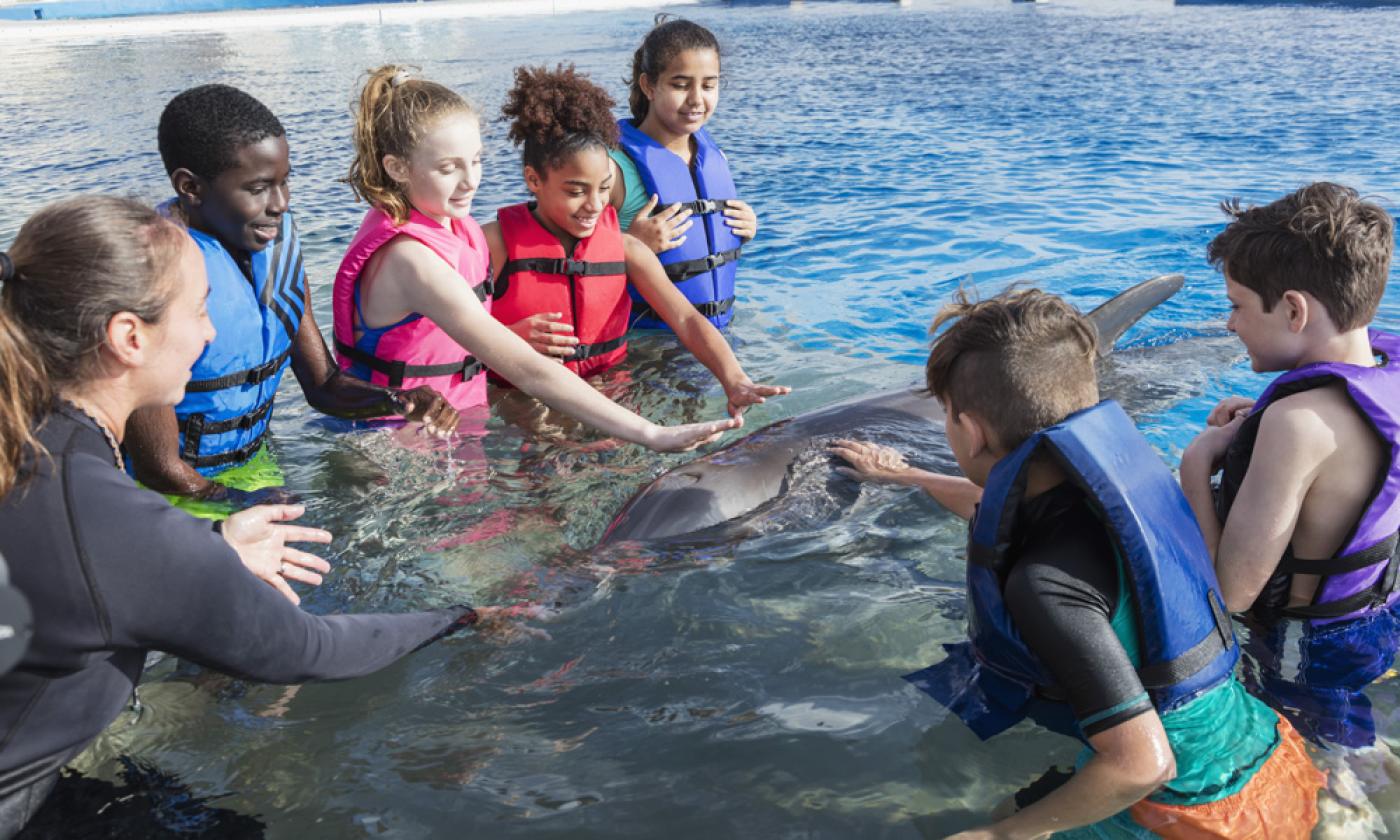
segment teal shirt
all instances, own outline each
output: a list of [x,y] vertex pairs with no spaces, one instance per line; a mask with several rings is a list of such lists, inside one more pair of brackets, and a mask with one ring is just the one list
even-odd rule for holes
[[[1176,762],[1177,776],[1149,798],[1154,802],[1187,806],[1222,800],[1238,793],[1273,754],[1279,743],[1276,714],[1264,703],[1248,693],[1234,676],[1160,718]],[[1054,834],[1055,840],[1152,840],[1159,836],[1137,824],[1126,810],[1095,824]],[[1141,666],[1141,647],[1136,614],[1128,589],[1121,556],[1118,560],[1118,605],[1109,622],[1134,666]],[[1092,748],[1084,748],[1075,764],[1083,767],[1094,755]]]
[[609,150],[609,156],[617,165],[622,177],[622,182],[625,192],[622,208],[618,212],[619,227],[623,232],[627,231],[633,221],[650,199],[637,166],[625,152],[619,149]]
[[[1278,743],[1277,716],[1266,704],[1254,697],[1233,677],[1176,709],[1161,715],[1162,723],[1176,760],[1177,776],[1151,799],[1167,804],[1188,805],[1219,800],[1238,792],[1272,754]],[[1134,666],[1141,666],[1141,648],[1136,611],[1129,593],[1123,562],[1118,558],[1118,605],[1109,621]],[[1093,753],[1090,749],[1079,758],[1081,766]]]

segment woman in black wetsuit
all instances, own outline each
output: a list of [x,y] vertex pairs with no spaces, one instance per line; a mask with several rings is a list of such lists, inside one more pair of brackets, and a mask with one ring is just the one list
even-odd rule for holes
[[280,683],[366,675],[478,618],[468,606],[396,615],[372,614],[320,617],[300,611],[286,579],[317,583],[325,562],[286,545],[290,541],[329,541],[329,533],[280,523],[302,513],[296,505],[255,508],[230,518],[220,531],[171,507],[159,494],[138,488],[124,472],[119,446],[128,416],[139,407],[175,404],[181,398],[191,367],[214,332],[204,308],[207,284],[199,251],[182,228],[138,203],[122,199],[85,197],[52,204],[25,222],[8,254],[0,254],[0,552],[9,563],[12,584],[27,597],[35,613],[33,642],[16,669],[0,678],[0,839],[18,832],[52,788],[62,766],[85,748],[124,708],[139,680],[148,650],[158,649],[242,678]]

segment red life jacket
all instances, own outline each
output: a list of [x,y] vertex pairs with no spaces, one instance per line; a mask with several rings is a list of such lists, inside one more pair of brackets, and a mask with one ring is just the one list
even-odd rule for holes
[[632,306],[627,290],[625,247],[614,208],[606,206],[591,236],[578,241],[571,256],[566,254],[560,241],[534,217],[532,204],[518,204],[498,210],[499,226],[506,250],[506,262],[495,285],[492,314],[507,326],[540,312],[560,312],[580,342],[565,366],[582,377],[606,370],[626,358],[626,334]]

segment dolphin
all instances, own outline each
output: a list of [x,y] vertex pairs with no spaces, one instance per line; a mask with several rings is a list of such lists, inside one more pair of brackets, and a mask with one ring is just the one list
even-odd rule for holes
[[[633,540],[652,541],[695,535],[749,515],[787,494],[794,484],[796,472],[816,466],[829,472],[830,457],[825,454],[825,442],[838,437],[860,437],[927,442],[931,432],[937,435],[944,462],[949,460],[941,435],[943,411],[923,387],[908,387],[851,400],[778,421],[714,452],[662,474],[627,501],[603,535],[599,545]],[[1100,357],[1110,354],[1119,338],[1149,311],[1178,292],[1185,282],[1182,274],[1166,274],[1139,283],[1099,306],[1087,316],[1098,332]]]

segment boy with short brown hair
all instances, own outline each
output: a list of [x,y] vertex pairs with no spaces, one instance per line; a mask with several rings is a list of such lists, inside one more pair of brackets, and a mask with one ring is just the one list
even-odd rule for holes
[[[1400,775],[1400,762],[1377,737],[1366,687],[1387,671],[1400,643],[1396,549],[1400,518],[1400,337],[1368,328],[1384,294],[1394,243],[1394,222],[1385,210],[1346,186],[1317,182],[1262,207],[1225,206],[1233,221],[1209,244],[1208,257],[1223,273],[1232,313],[1226,326],[1243,341],[1254,371],[1282,371],[1257,401],[1233,396],[1221,402],[1183,455],[1179,478],[1204,533],[1230,611],[1246,613],[1251,630],[1244,676],[1248,685],[1323,750],[1318,755],[1331,772],[1322,806],[1327,823],[1347,820],[1346,836],[1362,836],[1361,822],[1383,831],[1380,813],[1398,806],[1396,785],[1362,785],[1358,778],[1383,779]],[[1367,801],[1388,786],[1389,804]],[[1222,470],[1218,498],[1213,498],[1211,479]]]
[[969,642],[950,646],[947,659],[908,678],[954,712],[983,739],[1027,718],[1088,745],[1074,772],[1052,770],[998,811],[996,824],[958,837],[1077,835],[1075,829],[1133,837],[1154,835],[1307,837],[1316,817],[1314,794],[1321,781],[1291,727],[1245,691],[1232,675],[1238,652],[1200,536],[1174,478],[1115,402],[1097,402],[1095,327],[1062,299],[1025,289],[975,303],[963,297],[939,314],[934,328],[949,325],[934,343],[926,370],[927,387],[945,408],[947,438],[965,479],[912,470],[894,450],[845,440],[833,446],[853,477],[918,485],[954,512],[972,520],[968,554]]

